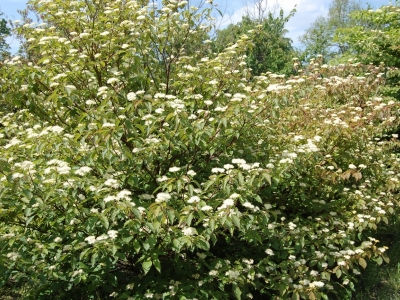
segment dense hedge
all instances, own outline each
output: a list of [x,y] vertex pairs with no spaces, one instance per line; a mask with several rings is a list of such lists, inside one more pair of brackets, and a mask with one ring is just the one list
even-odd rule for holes
[[[399,123],[399,105],[378,95],[384,81],[381,68],[352,62],[334,66],[320,65],[317,58],[294,78],[270,73],[254,77],[246,66],[244,55],[256,30],[245,35],[218,55],[208,51],[208,41],[198,42],[210,29],[204,21],[212,10],[188,8],[185,1],[165,1],[161,9],[145,5],[145,1],[40,1],[31,2],[47,24],[20,24],[19,31],[29,42],[31,62],[19,57],[6,61],[1,69],[1,102],[16,105],[15,111],[1,114],[0,205],[0,283],[25,282],[31,286],[26,296],[34,299],[105,299],[114,297],[118,299],[246,299],[320,299],[349,297],[355,277],[371,258],[382,264],[386,248],[364,234],[365,230],[380,226],[398,203],[400,158],[391,151],[398,143],[397,136],[386,134]],[[195,42],[202,45],[201,51],[185,52],[185,48]]]

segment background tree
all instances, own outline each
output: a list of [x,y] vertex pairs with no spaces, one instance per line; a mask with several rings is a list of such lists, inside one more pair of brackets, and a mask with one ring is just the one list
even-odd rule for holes
[[337,29],[341,28],[354,26],[357,23],[355,19],[350,18],[350,12],[361,9],[361,3],[357,0],[331,0],[327,17],[319,16],[299,39],[304,49],[300,58],[304,61],[308,61],[309,59],[318,55],[323,55],[326,61],[327,61],[338,55],[344,54],[347,49],[347,45],[343,42],[339,40],[334,40],[334,34]]
[[266,12],[260,3],[256,13],[252,13],[252,9],[248,11],[246,16],[242,16],[242,21],[236,24],[231,24],[226,28],[222,30],[217,30],[213,46],[216,52],[220,51],[228,45],[233,44],[242,34],[248,34],[248,30],[257,30],[257,35],[252,39],[253,45],[246,53],[247,57],[246,61],[249,68],[251,68],[254,75],[259,75],[266,72],[276,72],[290,74],[292,70],[292,59],[294,55],[294,51],[289,38],[285,37],[286,32],[285,25],[296,11],[292,11],[288,16],[284,16],[283,10],[280,10],[278,16],[272,11]]
[[[0,21],[0,60],[9,55],[9,50],[10,48],[5,39],[9,34],[10,36],[10,29],[7,25],[7,20],[3,18],[1,18]],[[4,14],[0,12],[0,16],[2,16]]]

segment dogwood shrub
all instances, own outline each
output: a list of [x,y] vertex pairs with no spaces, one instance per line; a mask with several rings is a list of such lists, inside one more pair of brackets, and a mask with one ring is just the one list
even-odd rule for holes
[[62,298],[87,299],[234,299],[323,299],[348,296],[355,278],[371,258],[382,264],[386,247],[364,233],[388,221],[387,217],[398,204],[400,158],[392,151],[398,144],[397,136],[385,134],[399,124],[399,105],[378,95],[384,81],[380,67],[351,63],[333,66],[321,65],[318,59],[292,77],[269,73],[254,77],[246,66],[244,55],[257,31],[250,32],[220,53],[209,52],[209,40],[201,40],[210,30],[208,22],[213,7],[189,8],[185,1],[165,1],[159,8],[144,1],[58,1],[31,1],[45,23],[20,24],[19,31],[27,40],[30,60],[18,57],[5,61],[1,71],[1,101],[15,110],[1,112],[0,123],[0,206],[0,282],[24,283],[29,286],[26,297],[34,299]]

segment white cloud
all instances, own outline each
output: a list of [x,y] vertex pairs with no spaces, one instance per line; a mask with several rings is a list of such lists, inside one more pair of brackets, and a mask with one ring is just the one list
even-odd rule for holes
[[305,30],[309,28],[311,24],[315,21],[317,17],[322,15],[325,16],[327,15],[329,6],[329,1],[323,0],[325,1],[301,0],[289,0],[286,2],[297,2],[296,13],[289,21],[286,25],[286,29],[288,30],[288,34],[286,36],[292,39],[295,47],[299,45],[298,37],[304,34]]

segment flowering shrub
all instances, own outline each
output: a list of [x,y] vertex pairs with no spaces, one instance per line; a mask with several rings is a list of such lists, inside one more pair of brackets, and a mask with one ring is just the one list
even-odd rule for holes
[[[28,296],[34,299],[54,297],[81,299],[97,298],[142,299],[238,299],[267,297],[277,299],[318,299],[336,296],[344,299],[367,259],[386,260],[385,246],[365,235],[366,230],[377,228],[398,205],[400,157],[390,152],[398,145],[397,137],[385,133],[398,124],[399,104],[380,98],[377,91],[383,83],[380,67],[350,63],[336,66],[319,65],[318,59],[292,78],[270,73],[254,77],[246,66],[244,55],[256,31],[243,36],[233,45],[218,54],[207,51],[208,41],[198,42],[210,29],[205,22],[211,10],[185,7],[185,1],[165,1],[162,7],[147,6],[145,1],[36,1],[31,2],[47,24],[21,24],[18,30],[25,36],[37,60],[27,61],[19,57],[5,61],[1,76],[2,102],[17,106],[14,112],[2,112],[0,120],[1,154],[0,261],[0,281],[25,282],[31,286]],[[188,54],[185,49],[194,42],[203,47]]]

